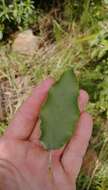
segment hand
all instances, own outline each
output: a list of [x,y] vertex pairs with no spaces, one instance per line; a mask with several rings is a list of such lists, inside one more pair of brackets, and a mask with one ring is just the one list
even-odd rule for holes
[[80,95],[78,99],[79,106],[81,114],[80,117],[75,134],[70,141],[69,144],[60,150],[52,151],[51,174],[49,171],[49,152],[43,149],[39,142],[40,131],[39,130],[39,114],[41,107],[47,96],[48,90],[54,83],[52,79],[47,79],[39,86],[35,89],[30,97],[24,103],[20,109],[19,109],[9,127],[1,138],[0,141],[0,189],[7,190],[69,190],[76,190],[76,180],[80,170],[82,163],[82,161],[88,145],[92,130],[92,119],[90,115],[83,111],[88,101],[88,96],[86,92],[82,90],[80,91]]

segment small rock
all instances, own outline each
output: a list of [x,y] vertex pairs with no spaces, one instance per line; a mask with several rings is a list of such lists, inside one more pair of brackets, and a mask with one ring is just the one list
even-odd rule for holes
[[16,39],[15,39],[13,44],[12,47],[13,52],[17,52],[21,54],[32,55],[34,54],[39,47],[40,43],[40,38],[33,35],[32,31],[31,30],[27,30],[27,31],[22,32],[17,35]]
[[4,39],[3,38],[3,33],[4,32],[0,31],[0,40]]

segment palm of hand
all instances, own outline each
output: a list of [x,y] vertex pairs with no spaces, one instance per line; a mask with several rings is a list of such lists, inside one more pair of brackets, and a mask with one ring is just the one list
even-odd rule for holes
[[[80,121],[79,121],[75,135],[67,146],[60,150],[52,151],[51,170],[49,172],[49,153],[40,146],[39,141],[39,133],[40,135],[38,117],[41,106],[45,99],[47,95],[48,90],[53,83],[52,79],[47,79],[49,80],[44,81],[40,86],[35,89],[32,95],[23,105],[17,113],[9,127],[4,135],[0,140],[0,165],[2,165],[2,169],[6,170],[7,175],[12,177],[12,183],[10,187],[8,185],[8,190],[22,190],[26,189],[33,190],[61,190],[59,189],[68,190],[75,190],[75,185],[76,179],[80,169],[82,163],[82,159],[85,153],[91,134],[91,130],[92,122],[91,118],[88,114],[83,112],[85,105],[88,100],[87,94],[83,91],[80,92],[79,100],[78,100],[81,113]],[[87,126],[86,131],[84,130]]]
[[2,138],[0,144],[0,151],[4,150],[1,156],[2,161],[1,159],[2,164],[6,164],[10,174],[10,170],[12,170],[13,174],[13,176],[16,176],[16,179],[19,178],[21,186],[20,188],[23,189],[27,189],[31,190],[40,189],[38,190],[44,189],[45,185],[47,190],[52,189],[47,186],[49,186],[48,171],[47,167],[48,165],[48,154],[46,151],[42,151],[41,148],[31,142],[27,141],[16,140],[12,139]]

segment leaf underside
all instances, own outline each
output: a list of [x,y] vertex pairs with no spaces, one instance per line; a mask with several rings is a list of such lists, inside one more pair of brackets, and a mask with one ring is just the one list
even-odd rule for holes
[[41,135],[40,140],[44,147],[49,150],[56,149],[57,149],[68,143],[75,129],[76,123],[77,122],[79,118],[79,114],[78,101],[77,101],[79,93],[79,88],[77,80],[75,75],[72,70],[67,70],[61,77],[59,81],[55,83],[51,89],[49,91],[48,97],[42,108],[40,115],[41,124],[40,125],[41,131]]

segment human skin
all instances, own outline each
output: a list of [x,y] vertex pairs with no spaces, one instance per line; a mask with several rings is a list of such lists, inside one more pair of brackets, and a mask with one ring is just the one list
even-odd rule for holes
[[62,190],[75,190],[77,177],[79,173],[86,150],[88,146],[92,131],[92,119],[90,115],[83,110],[88,102],[88,94],[84,90],[80,90],[80,94],[78,98],[78,102],[80,110],[80,118],[76,127],[75,133],[68,144],[64,147],[59,150],[51,150],[51,167],[49,171],[49,161],[50,153],[43,148],[40,144],[39,139],[40,134],[39,125],[39,115],[41,107],[47,97],[48,91],[53,84],[54,83],[53,79],[49,78],[42,82],[39,86],[34,89],[32,94],[23,104],[18,110],[6,131],[4,135],[0,139],[0,190]]

